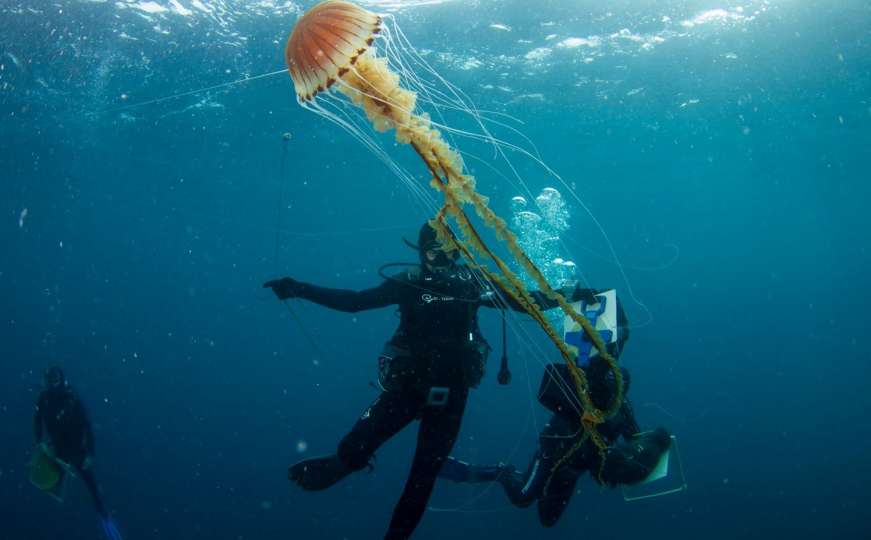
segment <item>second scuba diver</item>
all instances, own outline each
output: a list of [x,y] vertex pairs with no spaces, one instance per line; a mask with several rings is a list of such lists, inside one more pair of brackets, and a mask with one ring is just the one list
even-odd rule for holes
[[[353,312],[397,305],[400,316],[399,326],[379,357],[379,376],[382,392],[341,441],[335,454],[302,461],[289,468],[289,479],[309,491],[326,489],[351,473],[366,467],[379,447],[415,419],[420,420],[417,444],[410,473],[401,496],[395,507],[385,540],[404,540],[410,537],[422,517],[439,472],[457,437],[470,388],[477,387],[482,377],[489,347],[480,332],[477,315],[479,307],[523,309],[491,286],[480,274],[457,262],[460,253],[443,249],[432,226],[426,222],[419,232],[418,246],[420,265],[385,280],[380,286],[360,291],[325,288],[287,278],[267,282],[264,287],[271,288],[279,299],[302,298],[338,311]],[[561,292],[572,301],[593,299],[594,290],[575,288]],[[555,308],[557,303],[538,291],[531,296],[542,309]]]
[[[524,508],[537,501],[540,523],[547,528],[555,525],[567,506],[580,476],[588,471],[598,483],[611,487],[634,484],[645,480],[653,471],[671,445],[671,436],[661,428],[642,434],[626,395],[629,389],[629,372],[623,367],[623,401],[617,413],[598,426],[598,432],[607,445],[602,455],[590,438],[583,440],[584,432],[581,422],[582,407],[574,392],[567,367],[563,364],[550,364],[545,370],[538,398],[553,414],[539,436],[539,446],[525,472],[521,474],[511,465],[480,466],[449,458],[440,472],[440,477],[460,482],[499,482],[513,505]],[[588,378],[591,401],[599,409],[605,409],[614,397],[615,379],[607,363],[591,349],[591,344],[585,337],[578,363]],[[615,359],[619,358],[629,334],[627,317],[617,300],[617,339],[607,345],[608,351]],[[581,446],[569,457],[569,452],[580,441]]]
[[46,371],[44,377],[44,389],[39,395],[34,416],[34,433],[38,451],[61,465],[56,471],[55,485],[62,488],[67,474],[74,474],[81,477],[91,495],[95,507],[100,519],[100,527],[107,540],[121,540],[120,534],[101,498],[93,468],[94,456],[94,437],[91,423],[86,410],[78,394],[73,390],[60,367],[54,366]]

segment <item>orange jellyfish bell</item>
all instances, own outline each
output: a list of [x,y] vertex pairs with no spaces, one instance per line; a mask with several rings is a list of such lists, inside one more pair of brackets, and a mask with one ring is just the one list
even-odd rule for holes
[[327,89],[346,73],[361,54],[367,50],[381,29],[381,17],[349,2],[338,0],[327,0],[315,6],[300,18],[286,44],[285,58],[298,98],[302,101],[308,101],[318,93]]

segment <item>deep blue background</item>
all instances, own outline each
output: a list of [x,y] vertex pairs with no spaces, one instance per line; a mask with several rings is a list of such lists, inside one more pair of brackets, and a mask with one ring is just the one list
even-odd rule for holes
[[[0,11],[0,441],[0,539],[93,538],[94,515],[82,486],[72,484],[67,502],[58,506],[27,483],[32,408],[45,366],[60,363],[83,395],[96,425],[98,472],[107,499],[127,538],[323,538],[380,539],[408,469],[414,438],[411,428],[384,446],[373,474],[358,474],[326,493],[308,494],[288,486],[285,467],[302,456],[329,451],[373,397],[374,358],[397,322],[391,309],[348,316],[298,302],[292,305],[319,349],[314,349],[285,309],[259,287],[264,280],[284,274],[330,286],[361,288],[378,283],[376,268],[386,261],[414,259],[399,237],[413,236],[424,216],[387,169],[340,130],[296,106],[291,82],[283,75],[125,110],[120,107],[281,69],[283,41],[296,18],[293,8],[226,2],[207,16],[153,13],[109,3],[67,2],[41,6],[5,2]],[[556,528],[541,530],[534,510],[512,510],[501,492],[440,483],[430,504],[456,512],[428,512],[414,538],[621,538],[641,534],[670,539],[796,537],[868,538],[870,529],[862,508],[871,479],[868,375],[869,229],[867,215],[871,128],[871,7],[863,1],[746,3],[680,2],[523,2],[518,0],[409,7],[396,15],[409,37],[449,79],[468,92],[480,107],[516,115],[549,164],[574,185],[616,246],[637,299],[626,306],[637,327],[623,359],[634,372],[632,396],[642,425],[666,425],[678,435],[690,488],[687,493],[631,504],[587,480]],[[545,415],[531,399],[544,363],[515,338],[511,352],[515,381],[498,387],[492,374],[473,395],[455,453],[475,461],[525,463]],[[598,231],[575,205],[569,245],[590,286],[627,288]],[[666,14],[675,33],[648,51],[606,45],[591,64],[553,46],[565,37],[658,32]],[[515,190],[473,162],[480,188],[504,216]],[[765,8],[753,20],[726,20],[688,28],[678,24],[714,7],[736,12]],[[287,149],[287,190],[277,262],[274,253],[284,131],[294,133]],[[541,170],[519,159],[522,174],[533,192],[553,183]],[[541,46],[554,47],[546,66],[531,66],[522,55]],[[479,58],[483,66],[465,71],[440,53]],[[395,146],[390,153],[417,173],[410,149]],[[498,344],[496,314],[486,313],[483,330]]]

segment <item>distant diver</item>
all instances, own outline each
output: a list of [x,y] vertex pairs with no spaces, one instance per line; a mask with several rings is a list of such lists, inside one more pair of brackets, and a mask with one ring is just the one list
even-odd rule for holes
[[34,418],[34,431],[36,446],[30,468],[31,482],[42,490],[62,501],[67,475],[78,476],[82,479],[91,495],[96,510],[99,516],[99,528],[108,540],[121,540],[121,536],[101,498],[93,467],[95,454],[93,429],[86,410],[79,396],[73,390],[60,367],[54,366],[45,371],[44,378],[44,388],[38,397]]
[[[553,414],[539,436],[539,446],[525,472],[521,474],[513,465],[474,466],[449,456],[440,472],[440,477],[465,483],[499,482],[512,504],[523,509],[537,501],[540,522],[545,528],[555,525],[567,506],[580,476],[588,471],[598,483],[611,487],[635,484],[646,480],[664,457],[671,444],[671,435],[662,428],[642,433],[636,421],[631,404],[627,398],[630,380],[629,372],[622,366],[624,398],[617,414],[597,427],[607,446],[603,455],[582,429],[580,402],[565,381],[571,380],[565,364],[550,364],[545,370],[538,398]],[[596,407],[605,408],[613,397],[616,383],[608,365],[588,344],[581,346],[578,364],[584,371],[589,382],[592,401]],[[609,352],[618,359],[629,336],[628,321],[615,295],[616,311],[616,336],[608,345]],[[594,324],[598,312],[591,317]]]
[[[452,449],[459,431],[469,391],[480,384],[490,347],[480,333],[477,312],[480,307],[524,309],[491,285],[481,274],[458,262],[458,250],[446,251],[438,240],[436,230],[427,222],[420,228],[417,246],[420,262],[391,277],[376,287],[360,291],[323,288],[286,277],[268,282],[263,287],[271,288],[279,299],[301,298],[338,311],[353,312],[397,305],[400,316],[399,326],[378,359],[381,393],[340,442],[336,454],[302,461],[289,468],[289,479],[307,490],[324,490],[355,471],[366,468],[381,445],[414,420],[420,420],[417,446],[408,480],[394,511],[385,540],[404,540],[410,537],[422,517],[441,467]],[[593,298],[594,290],[568,287],[562,293],[573,300]],[[535,291],[532,298],[543,310],[556,307],[556,302]]]

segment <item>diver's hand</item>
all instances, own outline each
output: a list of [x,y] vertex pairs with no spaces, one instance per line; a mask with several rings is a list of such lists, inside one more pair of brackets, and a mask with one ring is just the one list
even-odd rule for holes
[[581,286],[580,282],[577,282],[571,292],[569,297],[571,302],[583,301],[587,303],[596,303],[597,301],[595,295],[598,294],[598,290],[585,288]]
[[262,286],[265,288],[271,288],[276,296],[280,299],[283,300],[299,296],[301,285],[301,283],[289,277],[285,277],[280,279],[268,281]]

